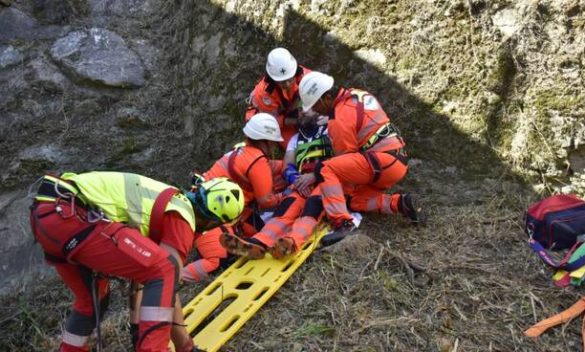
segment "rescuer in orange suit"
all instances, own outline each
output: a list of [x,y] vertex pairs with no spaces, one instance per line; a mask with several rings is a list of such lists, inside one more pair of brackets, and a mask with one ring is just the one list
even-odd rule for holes
[[274,258],[281,258],[300,249],[305,242],[312,234],[323,214],[323,207],[320,195],[310,196],[314,179],[312,173],[316,164],[332,155],[331,145],[328,137],[326,123],[318,123],[324,119],[316,114],[304,114],[299,117],[299,126],[298,133],[291,138],[287,147],[284,160],[286,165],[283,175],[288,184],[294,185],[294,190],[287,194],[265,225],[258,233],[251,237],[240,237],[224,231],[220,239],[222,244],[230,253],[254,259],[259,259],[264,257],[266,251],[270,252]]
[[184,325],[181,304],[177,291],[181,264],[192,247],[195,228],[204,230],[237,219],[242,212],[244,201],[241,188],[224,178],[200,184],[194,191],[184,193],[177,189],[144,176],[128,173],[99,171],[80,174],[45,175],[35,184],[37,188],[30,214],[31,227],[36,239],[42,247],[47,263],[54,266],[63,281],[75,296],[75,301],[64,325],[60,352],[90,352],[89,340],[95,329],[99,346],[100,338],[99,322],[108,305],[110,277],[121,277],[142,284],[140,304],[136,309],[136,320],[130,330],[135,350],[140,352],[167,351],[170,337],[174,343],[176,352],[197,351]]
[[399,213],[409,218],[413,225],[424,221],[424,217],[415,197],[412,193],[398,194],[384,193],[405,177],[408,170],[407,157],[404,149],[405,143],[398,130],[393,125],[375,97],[371,94],[361,90],[334,86],[334,80],[331,76],[314,71],[304,76],[299,85],[299,94],[302,101],[302,107],[305,112],[310,110],[329,117],[328,130],[335,156],[316,165],[314,172],[315,180],[318,186],[313,192],[321,195],[326,214],[339,235],[353,231],[355,227],[348,209],[342,186],[353,186],[348,203],[353,211],[369,212],[374,211],[387,214]]
[[286,147],[289,140],[297,131],[297,124],[299,112],[301,107],[298,92],[298,85],[303,76],[311,71],[305,67],[298,65],[296,60],[288,50],[284,48],[275,48],[268,54],[266,65],[266,73],[259,81],[250,95],[249,100],[249,106],[246,115],[246,121],[258,112],[263,112],[274,115],[280,127],[283,140],[280,144],[282,148]]
[[[283,190],[286,185],[281,176],[283,168],[282,160],[272,160],[268,157],[274,153],[282,139],[278,123],[274,117],[266,113],[258,113],[247,122],[243,130],[247,140],[236,147],[214,163],[212,167],[201,176],[201,180],[209,180],[218,177],[227,177],[237,184],[244,190],[245,208],[239,222],[234,226],[222,226],[204,233],[196,233],[195,238],[195,246],[201,258],[185,266],[182,271],[183,280],[197,282],[207,278],[208,274],[218,269],[220,265],[229,263],[228,253],[220,243],[220,236],[224,231],[241,236],[252,236],[265,225],[258,211],[273,208],[279,204],[283,198],[283,194],[274,190]],[[194,183],[200,182],[196,179]]]

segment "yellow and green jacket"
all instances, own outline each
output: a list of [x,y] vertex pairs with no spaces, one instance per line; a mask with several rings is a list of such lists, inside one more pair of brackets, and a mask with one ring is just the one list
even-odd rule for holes
[[[171,186],[144,176],[130,173],[118,172],[108,172],[96,171],[81,174],[65,173],[58,178],[50,175],[45,176],[46,180],[58,184],[60,188],[65,188],[89,206],[101,210],[108,219],[116,222],[120,222],[139,229],[143,236],[149,236],[150,218],[155,200],[160,193]],[[191,203],[184,194],[180,193],[173,196],[165,208],[165,212],[174,211],[178,212],[184,220],[188,222],[192,230],[195,231],[195,216]],[[55,199],[38,194],[36,200],[47,201]],[[67,183],[60,180],[70,181],[72,184]]]

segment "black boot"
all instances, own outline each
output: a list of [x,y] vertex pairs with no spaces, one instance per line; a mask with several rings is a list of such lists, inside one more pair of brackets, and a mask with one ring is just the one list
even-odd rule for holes
[[323,247],[329,246],[336,243],[340,241],[352,233],[357,229],[352,220],[345,220],[341,226],[337,228],[331,233],[326,235],[322,238],[320,242]]
[[419,203],[418,197],[411,193],[401,194],[400,201],[398,207],[399,212],[405,216],[410,219],[410,220],[413,225],[424,225],[426,221],[426,218]]

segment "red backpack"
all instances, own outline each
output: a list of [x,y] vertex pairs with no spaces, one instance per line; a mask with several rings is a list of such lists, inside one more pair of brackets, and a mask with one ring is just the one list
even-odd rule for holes
[[[585,202],[573,195],[555,195],[540,201],[530,206],[526,214],[525,230],[529,237],[529,244],[545,263],[554,268],[570,271],[576,270],[585,265],[585,256],[573,260],[569,262],[569,258],[578,246],[585,242]],[[558,262],[550,256],[547,250],[560,251],[559,250],[569,250],[562,260]]]

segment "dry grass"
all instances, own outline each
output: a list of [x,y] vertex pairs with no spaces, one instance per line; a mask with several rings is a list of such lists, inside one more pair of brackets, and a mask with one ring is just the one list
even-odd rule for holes
[[[580,343],[579,323],[575,322],[546,334],[536,343],[522,336],[522,331],[535,322],[568,306],[580,296],[574,289],[561,290],[552,286],[549,272],[530,251],[525,242],[518,216],[528,200],[517,199],[497,194],[471,204],[431,206],[429,225],[423,228],[412,228],[399,219],[369,215],[359,233],[333,247],[316,252],[272,299],[225,347],[225,351],[532,351],[558,351],[575,350]],[[70,298],[56,279],[38,280],[36,287],[2,299],[2,314],[0,336],[0,350],[21,351],[44,351],[56,348],[59,330]],[[126,331],[126,312],[120,286],[115,292],[111,311],[102,327],[107,351],[128,350],[129,340]],[[181,288],[182,297],[193,297],[203,286]]]
[[[224,351],[578,351],[581,341],[578,321],[552,330],[536,343],[522,336],[522,331],[537,321],[569,306],[580,297],[579,290],[553,288],[550,271],[533,255],[524,240],[520,214],[535,197],[492,162],[492,153],[533,175],[542,175],[542,184],[549,173],[567,176],[557,169],[566,156],[537,151],[549,146],[530,134],[538,132],[551,142],[559,134],[547,127],[551,113],[581,118],[584,104],[565,97],[581,95],[580,81],[568,76],[576,62],[582,62],[583,12],[564,11],[556,2],[470,1],[382,1],[376,2],[344,1],[343,12],[331,2],[321,4],[322,16],[311,11],[307,4],[300,5],[300,14],[320,21],[324,28],[295,23],[280,37],[262,31],[283,24],[270,18],[276,7],[264,6],[261,11],[249,11],[250,2],[237,2],[258,27],[201,1],[164,2],[160,10],[160,30],[150,39],[166,43],[162,77],[153,77],[153,85],[127,97],[103,101],[110,110],[136,103],[143,111],[149,128],[87,140],[80,121],[65,121],[62,138],[69,146],[83,140],[83,145],[111,156],[124,142],[152,143],[153,157],[144,162],[131,162],[131,156],[120,154],[118,159],[93,161],[76,167],[122,168],[180,183],[193,166],[204,168],[232,143],[241,122],[242,101],[263,66],[264,54],[282,39],[308,67],[326,70],[347,83],[380,93],[380,100],[403,131],[421,165],[402,187],[425,194],[431,219],[425,228],[412,228],[395,218],[368,215],[360,234],[326,251],[315,252],[291,279],[225,347]],[[55,351],[59,333],[71,297],[56,278],[39,278],[33,287],[25,286],[0,300],[0,351]],[[127,313],[121,289],[117,289],[103,327],[106,351],[126,351],[130,346],[125,324]],[[523,24],[515,37],[506,39],[493,24],[492,17],[506,6],[517,7]],[[352,59],[352,50],[376,48],[386,55],[386,64],[376,68]],[[217,33],[239,50],[236,56],[220,47],[221,61],[214,57],[211,37]],[[16,154],[28,135],[22,135],[19,143],[3,143],[9,155]],[[321,40],[321,30],[342,39],[344,47]],[[193,297],[204,285],[181,288],[182,297]],[[304,41],[304,25],[316,39]],[[66,97],[69,107],[84,97]],[[556,31],[568,22],[566,35]],[[559,47],[566,51],[562,56],[555,54]],[[102,116],[90,115],[98,122]]]

